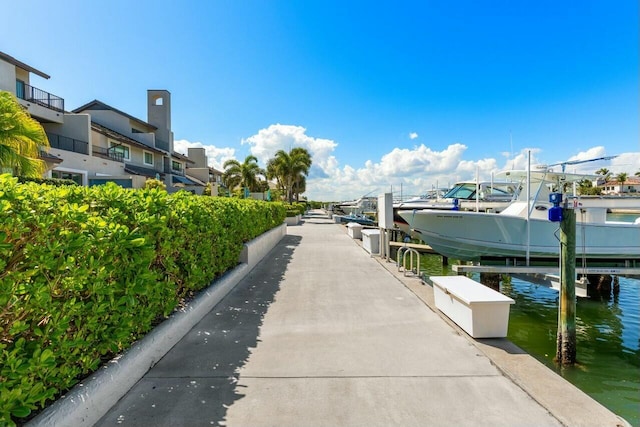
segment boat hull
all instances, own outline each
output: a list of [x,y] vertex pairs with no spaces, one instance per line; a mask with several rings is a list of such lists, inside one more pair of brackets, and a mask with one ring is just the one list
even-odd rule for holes
[[[400,211],[399,215],[405,219],[412,229],[416,231],[422,240],[440,254],[455,259],[476,261],[485,258],[525,258],[527,254],[527,239],[529,242],[529,258],[557,258],[559,254],[559,224],[546,220],[533,218],[529,220],[529,234],[527,230],[527,220],[521,217],[501,214],[454,211],[424,211]],[[603,260],[640,260],[640,224],[624,223],[585,223],[577,222],[576,227],[576,257]]]

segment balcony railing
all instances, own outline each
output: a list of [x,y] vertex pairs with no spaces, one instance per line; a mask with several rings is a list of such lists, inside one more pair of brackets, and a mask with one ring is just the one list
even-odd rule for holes
[[47,136],[51,147],[63,150],[68,151],[74,152],[82,154],[89,154],[89,146],[88,142],[82,141],[52,133],[47,132]]
[[21,99],[50,109],[55,111],[64,112],[64,99],[32,86],[20,80],[16,80],[16,96]]
[[115,147],[108,148],[92,145],[92,154],[95,156],[118,162],[124,162],[124,153],[115,151]]
[[175,175],[185,176],[185,173],[183,168],[177,168],[171,167],[171,169],[167,172]]
[[164,158],[163,171],[166,175],[167,174],[179,175],[184,176],[185,174],[183,167],[180,165],[173,164],[173,162],[168,158],[166,157]]

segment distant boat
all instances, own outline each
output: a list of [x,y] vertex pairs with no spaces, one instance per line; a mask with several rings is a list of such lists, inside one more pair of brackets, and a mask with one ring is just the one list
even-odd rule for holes
[[[401,210],[397,213],[403,218],[425,243],[444,256],[456,259],[475,261],[500,258],[525,259],[528,255],[530,259],[557,259],[559,254],[559,242],[556,233],[560,224],[548,220],[550,184],[560,188],[566,184],[592,178],[591,176],[551,172],[536,172],[530,172],[531,183],[538,185],[534,195],[529,202],[524,191],[520,191],[518,199],[499,213],[425,209],[421,210]],[[633,223],[606,221],[606,207],[576,207],[576,257],[590,260],[640,262],[640,218]],[[528,175],[525,171],[509,171],[506,175],[521,179]]]
[[363,225],[369,225],[374,226],[378,223],[372,218],[366,215],[362,214],[350,214],[348,215],[334,215],[334,219],[338,219],[340,223],[349,223],[354,222]]
[[364,196],[356,200],[342,202],[333,206],[333,210],[335,213],[350,214],[362,214],[366,212],[375,212],[377,209],[377,197],[368,197]]
[[485,212],[499,212],[507,207],[514,199],[518,189],[518,184],[511,182],[488,182],[462,181],[457,183],[441,197],[437,198],[429,197],[411,199],[393,204],[394,222],[395,226],[406,233],[410,234],[410,228],[406,220],[397,213],[402,210],[427,209],[450,210],[461,210]]

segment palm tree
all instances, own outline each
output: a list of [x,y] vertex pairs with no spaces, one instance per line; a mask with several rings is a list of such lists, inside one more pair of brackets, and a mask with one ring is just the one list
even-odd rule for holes
[[296,202],[300,201],[299,200],[299,195],[305,192],[306,190],[306,176],[304,175],[299,175],[296,181],[294,182],[293,187],[293,194],[294,192]]
[[227,160],[224,164],[225,171],[222,178],[225,185],[230,189],[234,189],[238,187],[248,188],[251,191],[260,191],[261,187],[258,176],[265,175],[265,172],[259,167],[257,157],[250,155],[245,158],[244,163],[241,163],[235,159]]
[[616,179],[620,185],[620,192],[624,194],[624,190],[623,186],[625,182],[626,182],[628,178],[628,174],[624,172],[620,172],[616,177]]
[[595,172],[597,175],[601,175],[604,177],[605,181],[609,181],[610,177],[611,177],[611,173],[608,169],[603,167]]
[[285,182],[283,181],[284,177],[280,174],[279,170],[280,168],[279,163],[277,158],[272,158],[268,160],[266,170],[266,176],[268,180],[276,180],[276,186],[277,190],[281,193],[286,193],[285,188]]
[[[268,178],[277,180],[279,188],[282,188],[285,193],[289,204],[293,201],[294,192],[297,194],[301,193],[300,188],[302,183],[301,178],[307,176],[312,163],[311,157],[306,149],[299,147],[295,147],[288,153],[283,150],[279,150],[275,155],[275,158],[269,161],[268,166]],[[296,192],[295,188],[296,182],[299,188]]]
[[0,171],[5,168],[13,171],[15,175],[30,177],[41,177],[46,168],[45,162],[39,158],[40,152],[50,146],[45,132],[40,123],[33,119],[12,94],[5,91],[0,91]]

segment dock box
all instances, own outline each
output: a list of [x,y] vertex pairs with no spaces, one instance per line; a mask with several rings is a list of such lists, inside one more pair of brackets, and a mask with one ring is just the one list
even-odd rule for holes
[[348,234],[351,238],[356,239],[362,239],[362,233],[363,225],[353,222],[351,222],[347,224],[348,232]]
[[437,308],[464,330],[473,338],[501,338],[507,335],[510,305],[515,303],[514,300],[488,287],[465,276],[430,276],[433,285],[435,304]]
[[380,230],[378,229],[366,229],[362,230],[362,234],[363,248],[371,254],[378,254],[379,250]]

